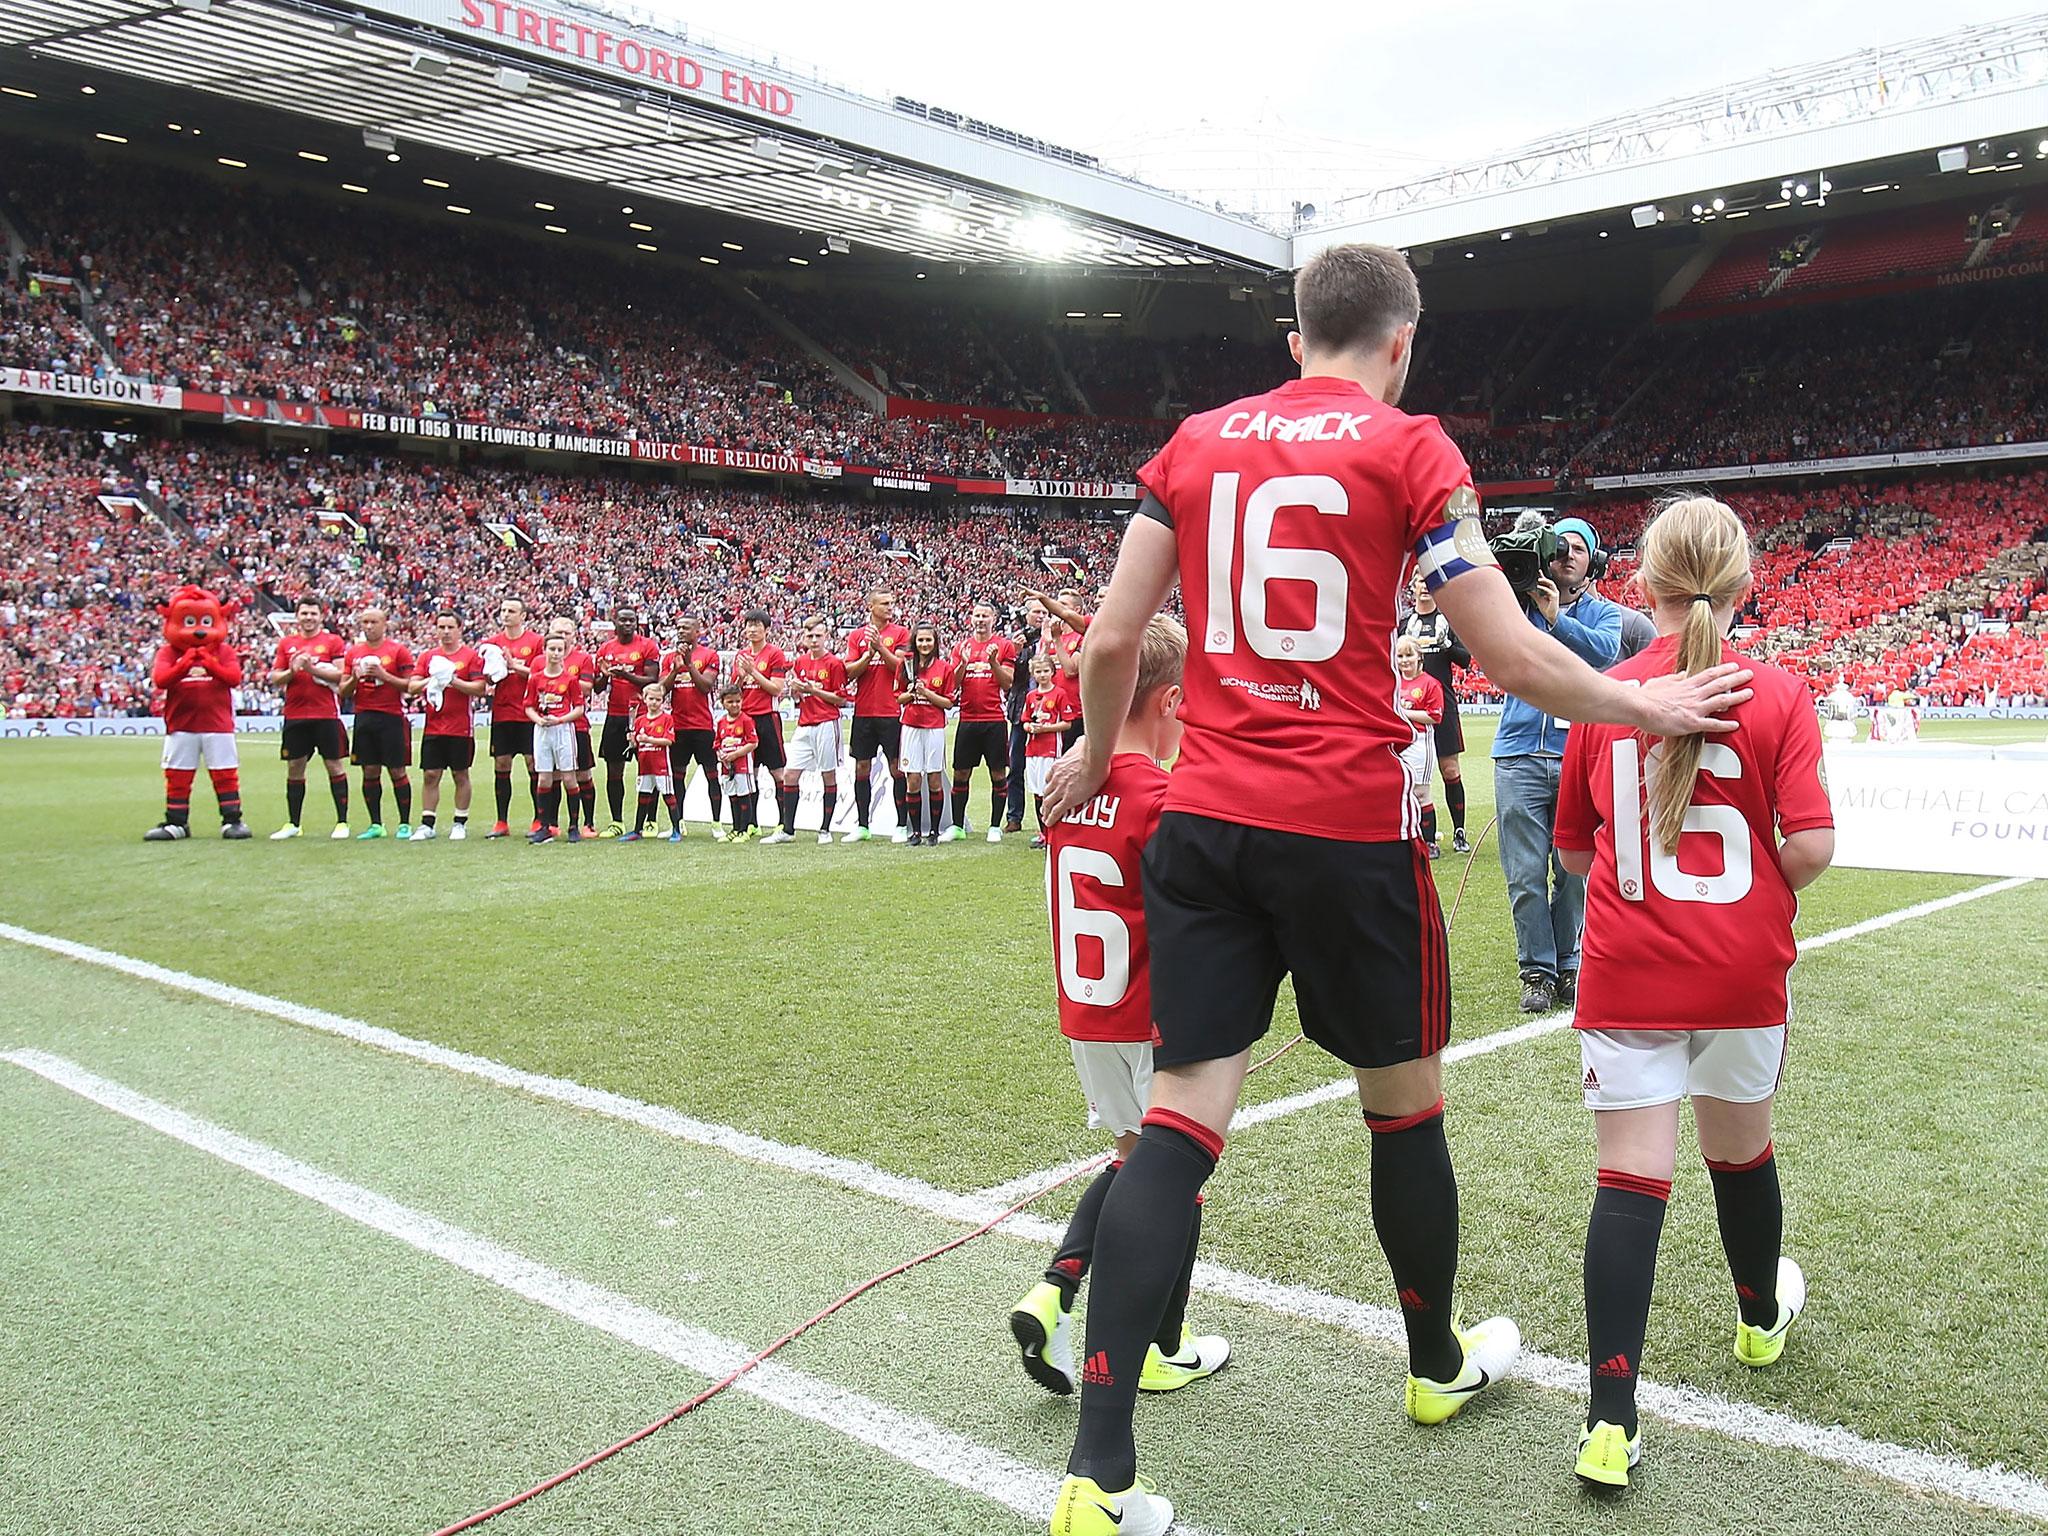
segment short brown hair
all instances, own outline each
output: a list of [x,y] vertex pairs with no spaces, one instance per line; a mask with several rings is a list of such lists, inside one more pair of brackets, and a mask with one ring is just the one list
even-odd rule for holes
[[1133,695],[1133,713],[1154,693],[1162,687],[1181,684],[1187,648],[1187,634],[1182,624],[1162,613],[1150,619],[1141,637],[1138,669]]
[[1381,344],[1401,325],[1417,322],[1422,310],[1418,283],[1405,255],[1395,248],[1368,244],[1348,244],[1329,247],[1310,258],[1297,273],[1295,283],[1295,317],[1305,345],[1317,353],[1340,353]]

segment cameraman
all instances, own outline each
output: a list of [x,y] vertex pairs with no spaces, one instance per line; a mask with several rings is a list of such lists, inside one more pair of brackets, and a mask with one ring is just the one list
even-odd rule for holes
[[[1524,1013],[1545,1013],[1574,1002],[1585,898],[1585,879],[1567,873],[1553,853],[1553,826],[1568,725],[1513,697],[1506,700],[1493,747],[1501,862],[1511,901],[1522,990],[1520,1006]],[[1550,556],[1531,586],[1515,582],[1527,618],[1597,670],[1611,667],[1621,655],[1621,608],[1591,590],[1592,572],[1605,561],[1597,533],[1583,518],[1565,518],[1546,531],[1541,513],[1527,512],[1496,548],[1519,543]]]

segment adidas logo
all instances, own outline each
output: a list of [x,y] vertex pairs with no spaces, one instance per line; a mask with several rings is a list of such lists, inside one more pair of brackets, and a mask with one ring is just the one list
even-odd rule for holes
[[1589,1067],[1584,1074],[1583,1087],[1589,1090],[1597,1090],[1600,1086],[1596,1071]]
[[1398,1292],[1398,1298],[1403,1306],[1409,1310],[1422,1311],[1430,1310],[1426,1301],[1414,1288],[1404,1288]]
[[1596,1367],[1595,1374],[1599,1376],[1628,1379],[1633,1377],[1633,1370],[1627,1357],[1621,1354],[1616,1354]]
[[1084,1362],[1081,1372],[1081,1378],[1084,1383],[1101,1386],[1114,1385],[1115,1379],[1109,1368],[1106,1352],[1098,1351]]

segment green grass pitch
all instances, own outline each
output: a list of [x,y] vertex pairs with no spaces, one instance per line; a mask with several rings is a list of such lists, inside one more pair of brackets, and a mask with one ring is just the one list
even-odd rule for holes
[[[150,741],[0,742],[0,919],[967,1192],[1095,1150],[1053,1019],[1039,856],[1024,845],[717,847],[697,828],[685,845],[332,844],[317,782],[299,843],[260,842],[282,816],[282,766],[252,737],[242,772],[256,843],[220,843],[202,777],[191,843],[143,846],[161,799]],[[701,1378],[6,1065],[0,1065],[0,1263],[16,1325],[0,1331],[0,1533],[429,1532],[612,1441],[703,1386]],[[1644,1375],[1887,1443],[2048,1478],[2048,1414],[2032,1384],[2048,1282],[2048,1010],[2038,981],[2048,884],[2040,882],[1829,946],[1803,958],[1780,1132],[1789,1249],[1808,1269],[1813,1301],[1780,1368],[1751,1374],[1729,1355],[1732,1313],[1703,1172],[1681,1156]],[[16,944],[0,944],[0,1050],[39,1049],[684,1323],[758,1346],[860,1279],[962,1230],[919,1211]],[[1401,1419],[1397,1354],[1327,1326],[1204,1295],[1196,1320],[1233,1336],[1236,1360],[1220,1378],[1140,1409],[1141,1464],[1207,1532],[2039,1532],[2027,1519],[1900,1486],[1797,1450],[1648,1420],[1645,1472],[1619,1502],[1586,1499],[1569,1474],[1575,1397],[1518,1380],[1440,1432]],[[760,1400],[733,1394],[487,1530],[510,1532],[1025,1531],[1022,1516]],[[1577,1276],[1593,1163],[1568,1032],[1517,1043],[1448,1068],[1449,1126],[1461,1178],[1466,1308],[1515,1314],[1531,1347],[1572,1360],[1583,1351]],[[1015,1370],[1002,1315],[1045,1260],[1035,1245],[995,1235],[883,1287],[778,1359],[1050,1474],[1063,1459],[1073,1415]],[[1210,1190],[1206,1257],[1241,1272],[1384,1305],[1389,1285],[1370,1228],[1356,1103],[1341,1098],[1237,1133]],[[1491,842],[1474,863],[1453,933],[1454,1041],[1517,1024],[1512,936]],[[1803,899],[1799,932],[1815,936],[1984,881],[1838,870]],[[1303,1046],[1251,1082],[1258,1103],[1334,1079],[1337,1065]],[[1487,721],[1468,722],[1472,830],[1492,813]],[[2037,740],[2035,723],[1948,722],[1928,735]],[[1436,866],[1447,906],[1465,861]],[[1285,993],[1273,1043],[1294,1032]]]

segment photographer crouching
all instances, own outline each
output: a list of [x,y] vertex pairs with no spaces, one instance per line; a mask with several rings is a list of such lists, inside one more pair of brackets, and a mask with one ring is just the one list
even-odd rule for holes
[[[1565,871],[1552,849],[1560,770],[1569,725],[1512,696],[1506,700],[1493,747],[1500,858],[1510,897],[1522,989],[1520,1007],[1524,1013],[1546,1013],[1575,999],[1586,881]],[[1529,619],[1594,668],[1604,670],[1621,658],[1622,610],[1592,590],[1592,581],[1605,571],[1607,557],[1591,524],[1579,517],[1565,518],[1552,527],[1533,510],[1519,517],[1512,531],[1493,540],[1493,548]]]

